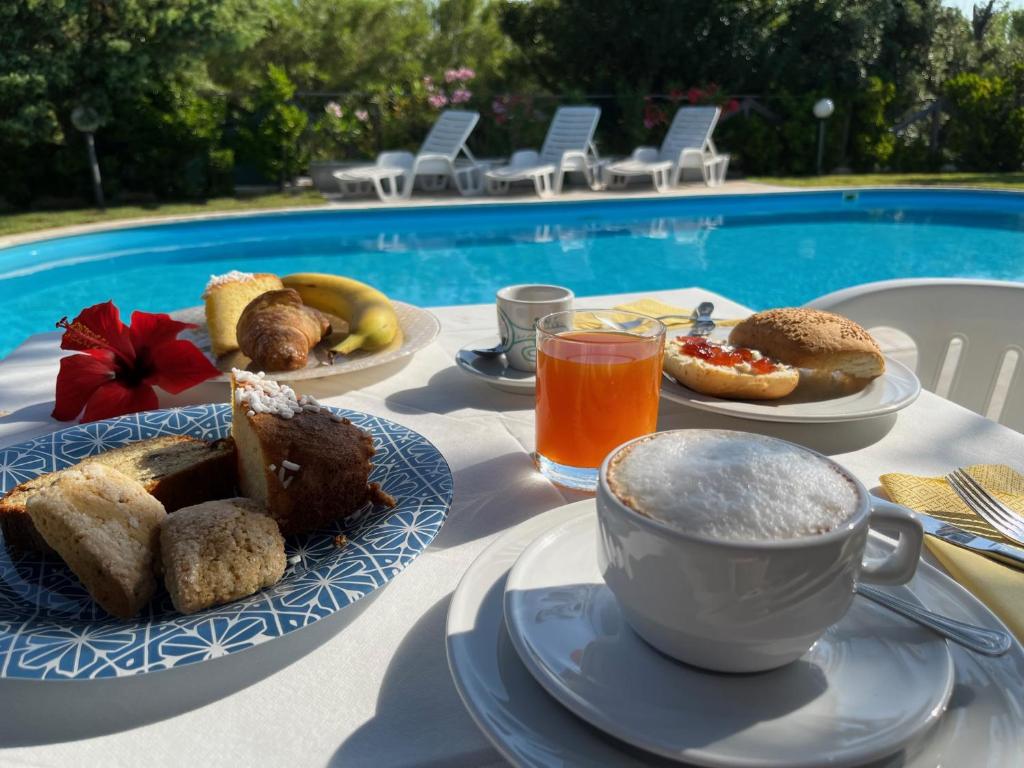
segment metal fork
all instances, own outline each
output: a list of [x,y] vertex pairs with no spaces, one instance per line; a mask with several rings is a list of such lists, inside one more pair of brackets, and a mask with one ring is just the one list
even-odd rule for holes
[[994,497],[964,470],[960,468],[949,474],[945,478],[952,488],[968,507],[988,522],[997,530],[1011,540],[1024,544],[1024,520],[1019,513],[1011,509]]

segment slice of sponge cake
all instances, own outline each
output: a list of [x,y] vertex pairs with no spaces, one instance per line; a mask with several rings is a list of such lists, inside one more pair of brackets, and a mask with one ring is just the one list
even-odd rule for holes
[[136,615],[152,596],[156,587],[154,569],[159,543],[160,524],[166,515],[163,505],[136,480],[102,464],[90,463],[63,471],[47,486],[30,497],[26,508],[38,533],[59,554],[101,607],[114,616],[128,618]]
[[206,319],[213,353],[219,356],[239,348],[236,331],[237,324],[245,308],[252,300],[268,291],[284,289],[280,277],[269,273],[248,273],[233,271],[223,275],[212,276],[203,294]]
[[232,432],[237,449],[239,486],[243,494],[264,506],[286,536],[315,530],[354,513],[370,500],[393,505],[395,501],[368,482],[374,450],[372,437],[347,420],[332,413],[308,396],[299,397],[289,386],[276,383],[258,374],[235,370],[232,379]]
[[[228,439],[211,442],[188,436],[167,435],[136,442],[86,458],[77,467],[93,462],[109,466],[137,480],[170,511],[209,500],[233,496],[235,492],[235,454],[233,440]],[[62,472],[55,472],[28,480],[11,489],[0,501],[0,529],[7,545],[19,551],[46,551],[50,549],[36,531],[26,511],[27,500],[34,494],[54,482]]]

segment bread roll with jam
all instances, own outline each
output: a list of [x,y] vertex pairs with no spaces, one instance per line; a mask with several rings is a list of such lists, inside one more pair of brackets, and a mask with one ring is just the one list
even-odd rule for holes
[[829,312],[805,308],[780,308],[757,313],[747,318],[734,327],[729,337],[729,344],[753,348],[780,362],[821,375],[841,374],[855,379],[870,380],[882,375],[885,370],[884,358],[876,342],[864,328],[847,318]]
[[669,341],[664,354],[664,370],[685,387],[700,393],[728,399],[770,400],[784,397],[792,392],[799,382],[799,372],[794,368],[776,363],[756,350],[715,343],[702,337],[688,336]]

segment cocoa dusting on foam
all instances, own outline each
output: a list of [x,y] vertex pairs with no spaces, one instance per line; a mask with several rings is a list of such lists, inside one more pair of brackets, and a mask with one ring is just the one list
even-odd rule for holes
[[803,537],[828,532],[841,524],[857,510],[859,499],[854,485],[824,460],[800,448],[756,435],[739,435],[722,431],[687,432],[661,434],[640,442],[618,456],[609,470],[609,483],[616,495],[634,510],[683,531],[733,541],[779,540]]

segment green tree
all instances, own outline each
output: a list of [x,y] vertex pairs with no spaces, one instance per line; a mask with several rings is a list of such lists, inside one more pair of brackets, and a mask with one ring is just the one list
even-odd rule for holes
[[[238,53],[262,36],[265,17],[259,0],[21,0],[0,4],[0,165],[5,168],[0,195],[22,201],[38,194],[56,194],[67,189],[69,172],[76,181],[83,153],[81,139],[70,123],[71,110],[82,103],[97,109],[105,125],[96,136],[104,171],[112,158],[109,139],[114,138],[116,150],[122,149],[116,137],[130,136],[139,114],[151,129],[161,123],[151,112],[185,101],[194,106],[197,92],[209,86],[205,66],[206,55],[216,51]],[[119,153],[118,169],[125,170],[132,165],[131,153]]]
[[973,170],[1000,170],[1019,171],[1024,163],[1024,63],[1017,63],[1004,77],[996,76],[987,77],[974,73],[963,73],[952,78],[946,83],[945,93],[952,116],[946,131],[950,148],[964,167]]
[[267,68],[266,76],[255,97],[247,105],[249,114],[246,122],[239,131],[242,150],[245,157],[267,176],[276,180],[282,188],[302,170],[308,161],[306,151],[299,141],[307,127],[309,117],[304,110],[292,103],[296,89],[284,69],[271,64]]

